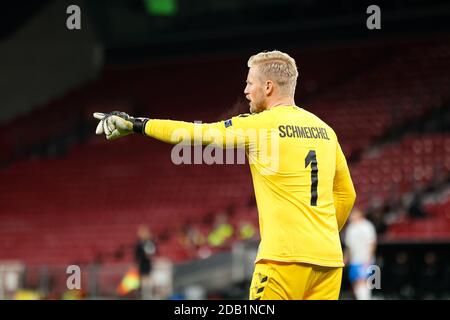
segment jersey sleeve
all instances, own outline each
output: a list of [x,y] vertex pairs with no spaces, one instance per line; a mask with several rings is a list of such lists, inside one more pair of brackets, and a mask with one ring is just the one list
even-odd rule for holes
[[243,114],[227,120],[211,123],[197,123],[180,121],[168,120],[150,119],[147,123],[145,129],[145,134],[161,141],[172,144],[185,143],[190,144],[194,143],[209,144],[224,148],[241,147],[248,147],[252,142],[255,137],[254,131],[263,126],[263,118],[258,114]]
[[337,221],[339,230],[341,230],[345,224],[353,207],[356,198],[356,194],[350,174],[346,160],[338,141],[337,143],[336,158],[336,164],[335,175],[333,183],[333,195]]

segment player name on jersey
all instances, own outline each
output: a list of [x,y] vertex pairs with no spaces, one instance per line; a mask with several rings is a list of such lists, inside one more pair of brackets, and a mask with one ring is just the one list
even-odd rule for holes
[[326,129],[321,127],[303,127],[292,125],[281,125],[277,128],[279,128],[279,134],[281,138],[288,137],[305,138],[312,139],[310,138],[317,139],[323,139],[330,140],[327,133]]

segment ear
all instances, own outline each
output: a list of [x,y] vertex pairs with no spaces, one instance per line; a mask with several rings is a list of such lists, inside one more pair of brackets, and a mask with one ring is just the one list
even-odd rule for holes
[[267,80],[265,84],[265,93],[268,97],[269,96],[273,94],[274,87],[274,83],[271,80]]

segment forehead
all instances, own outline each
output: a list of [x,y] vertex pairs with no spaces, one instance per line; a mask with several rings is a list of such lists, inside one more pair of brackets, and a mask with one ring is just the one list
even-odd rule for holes
[[249,70],[247,78],[249,79],[253,79],[257,77],[258,75],[258,68],[254,66],[250,68],[249,69]]

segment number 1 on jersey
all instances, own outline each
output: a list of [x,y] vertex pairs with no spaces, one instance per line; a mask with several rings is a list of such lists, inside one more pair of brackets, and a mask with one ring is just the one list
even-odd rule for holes
[[305,159],[305,168],[307,168],[311,163],[311,206],[317,206],[317,201],[318,195],[317,191],[318,185],[318,168],[315,150],[310,150],[306,158]]

